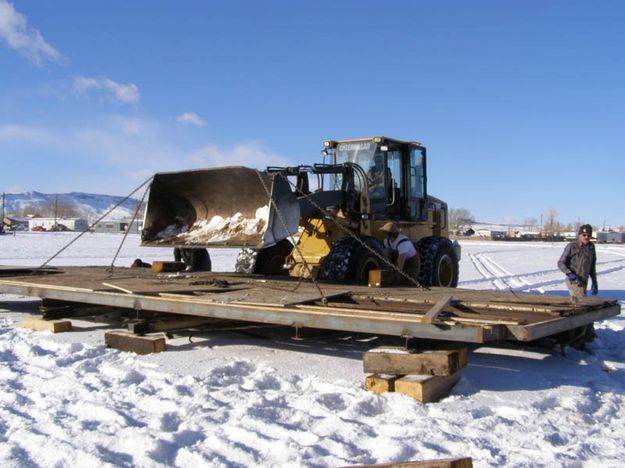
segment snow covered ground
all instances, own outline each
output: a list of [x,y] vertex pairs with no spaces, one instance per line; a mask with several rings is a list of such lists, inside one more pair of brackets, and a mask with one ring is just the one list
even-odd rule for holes
[[[472,455],[476,466],[623,466],[625,442],[625,316],[597,324],[598,339],[590,346],[591,353],[568,350],[566,357],[542,348],[482,348],[472,352],[462,378],[449,397],[440,402],[425,405],[396,394],[376,395],[363,391],[361,352],[379,342],[360,335],[330,334],[293,342],[290,330],[271,328],[242,332],[217,332],[168,340],[169,352],[148,356],[138,356],[104,348],[102,335],[109,325],[75,321],[76,331],[58,335],[28,332],[17,327],[22,315],[37,311],[37,300],[0,294],[0,442],[0,466],[333,466]],[[482,242],[464,242],[460,286],[481,289],[507,289],[566,295],[562,276],[554,266],[565,244]],[[0,264],[39,265],[73,237],[71,233],[20,233],[0,238]],[[53,265],[109,265],[120,240],[120,235],[89,234],[52,262]],[[625,246],[597,246],[600,295],[625,302]],[[116,264],[127,267],[137,256],[146,261],[172,258],[169,249],[138,248],[138,237],[131,235]],[[215,250],[211,252],[215,269],[232,271],[236,250]]]

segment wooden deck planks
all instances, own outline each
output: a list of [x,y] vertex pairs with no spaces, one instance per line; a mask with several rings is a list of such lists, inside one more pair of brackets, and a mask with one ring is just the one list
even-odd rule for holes
[[[424,289],[410,288],[377,289],[375,295],[367,286],[350,285],[348,292],[344,284],[321,284],[324,295],[330,298],[328,306],[321,304],[319,292],[313,284],[290,279],[240,275],[232,273],[157,274],[148,269],[117,268],[112,272],[102,267],[71,267],[53,275],[17,276],[0,279],[0,290],[48,298],[102,305],[202,316],[224,318],[229,310],[218,311],[214,307],[238,306],[237,319],[298,326],[326,327],[361,332],[367,325],[357,326],[349,317],[359,317],[371,324],[377,333],[403,334],[416,337],[452,340],[478,342],[509,337],[524,340],[534,339],[561,331],[562,327],[579,326],[618,313],[616,301],[588,298],[575,307],[565,297],[439,288]],[[423,327],[414,326],[437,304],[434,323],[423,323]],[[392,327],[377,327],[380,321],[398,324]],[[482,330],[480,339],[469,327],[476,327]],[[576,320],[562,321],[560,317],[569,315]],[[191,308],[183,304],[201,304]],[[284,318],[276,309],[284,309]],[[402,332],[400,323],[407,324]],[[342,328],[347,321],[353,324]],[[454,297],[447,303],[446,296]],[[213,288],[211,282],[221,285]]]

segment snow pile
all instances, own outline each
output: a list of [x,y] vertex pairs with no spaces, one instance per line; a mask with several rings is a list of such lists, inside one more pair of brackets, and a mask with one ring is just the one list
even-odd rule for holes
[[202,219],[197,221],[190,226],[175,224],[169,225],[155,236],[159,239],[188,244],[203,244],[229,241],[252,242],[260,242],[268,220],[270,206],[266,205],[256,210],[255,217],[250,219],[243,216],[243,214],[238,212],[231,216],[225,218],[216,214],[210,220]]

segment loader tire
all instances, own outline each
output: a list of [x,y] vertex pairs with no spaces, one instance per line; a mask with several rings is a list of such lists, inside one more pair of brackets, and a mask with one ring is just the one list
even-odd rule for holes
[[287,257],[293,249],[293,244],[287,240],[283,240],[272,246],[258,251],[254,269],[254,273],[270,276],[287,276],[289,271],[283,268]]
[[256,264],[259,251],[255,249],[249,248],[242,248],[237,256],[235,264],[235,272],[245,274],[253,274],[255,269]]
[[442,237],[430,237],[421,240],[417,245],[421,263],[419,278],[419,283],[424,286],[457,287],[458,282],[459,270],[458,260],[452,244],[449,239]]
[[348,280],[349,264],[357,243],[357,241],[349,236],[347,236],[340,239],[333,244],[330,252],[324,259],[320,272],[322,278],[332,281],[344,281]]
[[[325,259],[322,266],[321,271],[322,278],[332,281],[346,281],[366,284],[368,280],[369,271],[384,268],[384,261],[362,245],[354,238],[347,236],[334,243],[331,251]],[[381,244],[376,239],[369,237],[360,239],[383,258],[383,252]]]
[[350,260],[350,267],[348,273],[349,279],[358,283],[367,284],[370,270],[379,270],[387,268],[386,263],[383,259],[384,253],[381,243],[373,237],[366,237],[361,240],[379,255],[379,257],[363,246],[357,243],[356,250]]

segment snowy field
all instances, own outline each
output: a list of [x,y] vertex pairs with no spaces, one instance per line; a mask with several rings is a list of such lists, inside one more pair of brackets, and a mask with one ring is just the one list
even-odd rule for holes
[[[598,337],[589,347],[590,353],[568,350],[566,356],[541,348],[480,348],[471,353],[468,365],[451,396],[440,402],[424,405],[398,394],[375,395],[362,390],[363,378],[361,352],[377,342],[361,335],[331,334],[293,342],[290,330],[275,328],[259,329],[249,333],[217,332],[169,340],[167,353],[141,357],[103,347],[105,325],[73,320],[77,331],[59,335],[28,332],[17,327],[23,314],[37,312],[38,300],[0,294],[0,438],[0,466],[187,466],[337,466],[471,455],[476,466],[623,466],[625,455],[625,316],[596,324]],[[555,265],[565,244],[482,242],[464,242],[460,286],[479,289],[507,289],[565,295],[563,276]],[[0,264],[38,266],[73,237],[68,233],[20,233],[0,238]],[[89,234],[53,261],[51,265],[109,265],[120,241],[120,235]],[[597,246],[600,296],[625,301],[625,246]],[[138,236],[131,236],[115,264],[128,267],[136,256],[146,261],[172,259],[169,249],[138,248]],[[215,270],[232,270],[236,250],[211,250]]]

